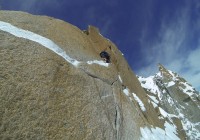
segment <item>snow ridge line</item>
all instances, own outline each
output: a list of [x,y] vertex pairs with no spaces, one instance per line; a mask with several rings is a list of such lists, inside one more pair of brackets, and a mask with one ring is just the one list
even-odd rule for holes
[[[66,61],[70,63],[76,67],[81,63],[84,63],[82,62],[81,62],[68,56],[64,50],[62,49],[55,43],[51,40],[42,36],[27,30],[24,30],[12,25],[12,24],[6,22],[0,21],[0,30],[7,32],[17,37],[27,39],[35,42],[38,43],[54,52],[58,55],[65,59]],[[105,61],[92,60],[94,61],[88,61],[85,63],[90,64],[96,64],[107,67],[109,66],[109,64],[104,62]]]

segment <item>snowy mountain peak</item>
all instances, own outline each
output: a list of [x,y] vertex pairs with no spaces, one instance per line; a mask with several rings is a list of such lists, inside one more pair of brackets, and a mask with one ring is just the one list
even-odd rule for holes
[[171,123],[175,125],[176,125],[174,120],[173,122],[173,118],[177,118],[185,131],[177,131],[180,133],[185,133],[187,139],[200,139],[200,126],[199,124],[200,120],[199,115],[200,117],[200,103],[198,91],[195,90],[185,79],[181,77],[176,73],[166,69],[163,65],[159,64],[158,66],[159,70],[160,71],[153,76],[150,76],[146,78],[138,76],[138,79],[146,92],[149,98],[149,103],[151,103],[157,111],[158,115],[160,115],[160,119],[168,120]]
[[166,69],[163,65],[159,64],[158,63],[159,73],[155,74],[158,76],[163,76],[161,77],[169,80],[173,80],[175,82],[181,80],[182,82],[186,82],[186,80],[180,77],[177,73],[173,72],[170,70]]
[[[168,70],[163,66],[160,63],[159,66],[159,73],[156,74],[154,78],[156,82],[157,81],[161,79],[162,79],[162,81],[165,85],[166,86],[168,87],[175,86],[180,90],[181,90],[183,94],[187,94],[188,95],[195,100],[198,96],[198,91],[196,91],[194,87],[193,88],[191,84],[190,84],[183,78],[176,73],[170,70]],[[195,98],[192,97],[194,96]]]

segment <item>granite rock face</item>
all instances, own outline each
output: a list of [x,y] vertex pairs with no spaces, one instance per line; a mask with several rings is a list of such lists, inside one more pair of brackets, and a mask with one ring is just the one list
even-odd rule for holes
[[[11,11],[0,11],[0,111],[0,139],[40,139],[93,140],[95,139],[100,140],[104,139],[109,140],[120,140],[147,139],[145,134],[154,135],[154,128],[159,129],[159,132],[163,134],[166,130],[166,122],[172,123],[166,118],[160,119],[158,112],[149,101],[148,94],[132,71],[121,53],[111,41],[103,37],[95,27],[89,26],[87,30],[83,31],[72,25],[63,21],[49,17],[32,15],[27,13]],[[106,63],[100,58],[99,53],[105,49],[111,56],[111,63]],[[177,132],[173,137],[177,137],[184,139],[184,133],[178,133],[182,128],[179,117],[173,120],[178,127]],[[177,100],[185,101],[188,97],[179,98],[177,94]],[[193,121],[198,121],[197,115]],[[166,137],[170,135],[166,134]]]

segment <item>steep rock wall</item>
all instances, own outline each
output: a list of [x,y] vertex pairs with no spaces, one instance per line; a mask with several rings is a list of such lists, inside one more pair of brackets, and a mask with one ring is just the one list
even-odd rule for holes
[[[126,140],[139,139],[144,132],[140,128],[147,127],[158,127],[164,129],[164,122],[158,118],[157,114],[152,105],[148,103],[148,98],[145,92],[124,58],[121,53],[113,43],[102,36],[95,27],[89,26],[88,31],[82,31],[76,27],[70,24],[60,20],[44,16],[36,16],[21,12],[7,11],[0,11],[0,72],[0,133],[0,139],[58,139],[91,140],[98,139],[119,140],[121,139]],[[111,56],[111,62],[109,65],[103,62],[99,56],[100,51],[107,49]],[[60,49],[49,50],[48,45],[58,46]],[[15,33],[23,34],[23,38]],[[32,40],[36,35],[38,39]],[[11,27],[18,28],[10,30]],[[146,109],[142,111],[141,106]]]

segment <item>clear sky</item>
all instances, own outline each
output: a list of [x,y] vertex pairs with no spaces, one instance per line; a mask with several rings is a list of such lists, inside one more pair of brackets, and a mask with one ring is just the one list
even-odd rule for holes
[[16,10],[25,11],[33,14],[50,16],[64,20],[82,29],[87,29],[87,25],[93,25],[99,28],[101,34],[113,41],[123,53],[129,64],[137,75],[147,76],[155,74],[158,70],[157,63],[162,63],[166,68],[178,73],[191,83],[196,88],[200,90],[200,0],[0,0],[0,9],[5,10]]

